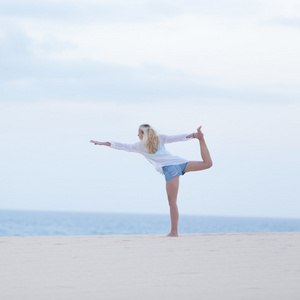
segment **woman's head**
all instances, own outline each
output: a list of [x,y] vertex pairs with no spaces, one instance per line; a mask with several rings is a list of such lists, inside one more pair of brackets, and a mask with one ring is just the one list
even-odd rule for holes
[[141,140],[145,142],[146,138],[147,140],[148,133],[151,127],[151,126],[147,124],[143,124],[139,126],[139,132],[138,136],[140,139]]
[[141,141],[145,143],[145,147],[148,152],[152,154],[154,154],[158,149],[159,140],[156,131],[148,124],[143,124],[139,126],[139,130],[138,137],[139,137]]

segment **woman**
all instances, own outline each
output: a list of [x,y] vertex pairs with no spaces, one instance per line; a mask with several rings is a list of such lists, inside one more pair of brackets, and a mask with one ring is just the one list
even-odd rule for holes
[[[178,224],[179,214],[177,204],[177,197],[179,185],[179,176],[187,172],[198,171],[210,168],[212,165],[212,161],[201,130],[201,125],[197,130],[197,132],[190,134],[185,134],[169,136],[165,135],[158,135],[152,127],[148,124],[144,124],[139,127],[138,136],[141,141],[134,144],[126,144],[110,141],[112,142],[100,142],[92,140],[90,142],[96,145],[101,145],[108,146],[115,149],[140,153],[152,164],[158,172],[165,175],[166,183],[166,189],[170,208],[171,226],[171,231],[167,236],[178,237]],[[189,140],[194,138],[198,139],[200,144],[200,153],[203,161],[188,161],[182,158],[173,155],[165,150],[165,143],[169,143]]]

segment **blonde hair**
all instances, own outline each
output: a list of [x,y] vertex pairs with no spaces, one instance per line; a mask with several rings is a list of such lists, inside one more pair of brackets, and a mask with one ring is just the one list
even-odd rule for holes
[[139,128],[141,131],[143,135],[142,143],[144,141],[146,150],[151,154],[154,154],[158,149],[159,141],[158,136],[156,132],[150,125],[146,124],[142,124]]

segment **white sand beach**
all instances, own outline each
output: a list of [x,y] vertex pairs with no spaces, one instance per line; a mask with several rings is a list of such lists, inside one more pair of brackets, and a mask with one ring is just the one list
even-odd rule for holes
[[18,299],[23,300],[94,299],[152,299],[224,299],[237,300],[279,299],[300,300],[300,233],[245,233],[241,234],[185,234],[176,239],[159,235],[81,236],[37,237],[0,237],[0,296],[2,300]]

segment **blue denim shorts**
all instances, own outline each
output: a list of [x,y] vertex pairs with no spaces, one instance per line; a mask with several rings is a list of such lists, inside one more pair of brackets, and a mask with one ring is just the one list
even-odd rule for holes
[[178,176],[183,175],[184,175],[185,172],[184,171],[187,165],[187,163],[182,163],[184,164],[176,165],[170,165],[162,167],[163,172],[165,176],[166,182],[167,182],[172,179]]

